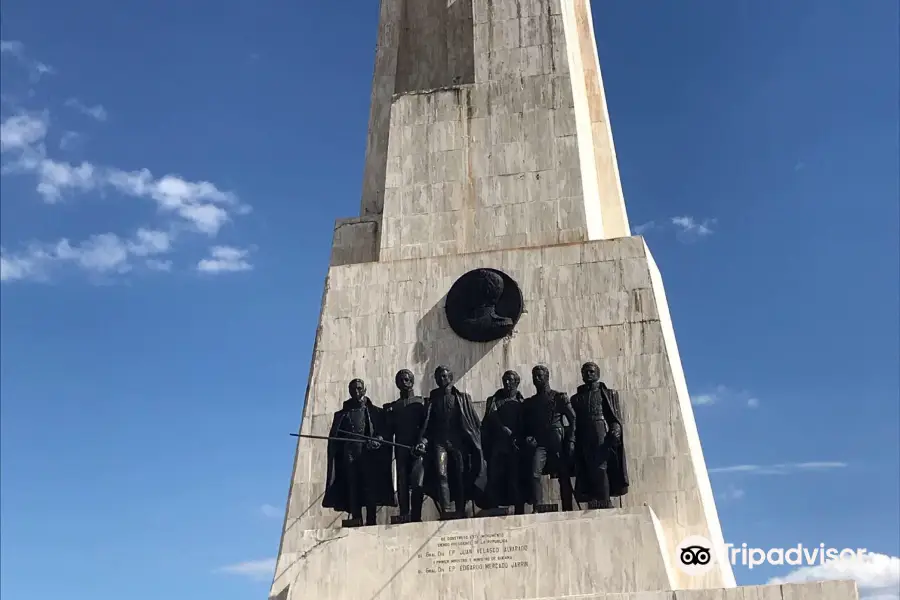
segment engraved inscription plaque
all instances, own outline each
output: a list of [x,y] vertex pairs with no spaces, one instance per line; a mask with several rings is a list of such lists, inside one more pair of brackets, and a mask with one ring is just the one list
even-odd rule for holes
[[506,532],[492,533],[462,533],[445,535],[435,538],[416,555],[417,571],[419,575],[460,573],[514,569],[526,569],[533,565],[534,550],[524,531],[511,530]]

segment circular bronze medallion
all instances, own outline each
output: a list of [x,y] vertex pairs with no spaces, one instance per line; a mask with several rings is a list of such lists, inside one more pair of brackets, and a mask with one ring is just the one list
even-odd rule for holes
[[462,338],[474,342],[487,342],[497,340],[511,333],[523,312],[524,302],[522,293],[517,283],[507,273],[491,268],[480,268],[465,273],[454,283],[447,295],[445,310],[449,324],[453,331]]

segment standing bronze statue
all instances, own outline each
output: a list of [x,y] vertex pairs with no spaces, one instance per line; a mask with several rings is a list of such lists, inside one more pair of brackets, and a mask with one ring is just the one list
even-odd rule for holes
[[[468,501],[474,501],[475,505],[483,508],[486,471],[480,436],[480,421],[469,395],[457,389],[453,384],[453,374],[447,366],[439,366],[434,373],[437,388],[431,391],[425,402],[425,419],[415,451],[426,454],[425,493],[436,501],[444,518],[455,518],[464,517]],[[455,509],[451,511],[451,501]]]
[[398,499],[401,517],[396,522],[420,522],[422,518],[424,472],[423,455],[407,448],[413,447],[419,442],[419,438],[425,419],[425,405],[422,397],[414,395],[413,390],[415,379],[411,371],[404,369],[395,374],[395,383],[399,391],[399,399],[384,405],[387,427],[386,439],[407,447],[396,446],[394,451],[396,466]]
[[482,444],[487,463],[487,500],[491,507],[515,506],[515,514],[524,514],[524,506],[522,456],[520,447],[523,437],[523,396],[518,390],[521,379],[517,372],[509,370],[502,375],[502,387],[487,399],[484,419],[482,426]]
[[[546,366],[538,365],[532,369],[532,380],[536,390],[536,394],[524,401],[524,433],[525,445],[530,451],[530,494],[529,501],[537,513],[549,508],[544,502],[542,481],[544,474],[558,479],[562,509],[567,512],[573,509],[573,491],[571,479],[575,449],[575,428],[576,416],[567,394],[553,390],[550,386],[550,372]],[[550,509],[555,511],[555,504]]]
[[[384,429],[384,415],[382,409],[374,405],[366,395],[366,388],[362,379],[355,379],[348,385],[350,397],[334,415],[327,448],[327,477],[322,506],[349,513],[354,521],[361,521],[365,507],[365,525],[376,525],[376,511],[378,506],[396,506],[392,479],[390,447],[380,443]],[[358,436],[365,436],[371,439],[363,440]]]
[[600,380],[600,369],[595,363],[587,362],[581,367],[583,383],[572,398],[572,406],[576,415],[575,444],[575,497],[578,502],[587,502],[592,508],[612,508],[610,498],[625,495],[629,486],[623,441],[623,434],[618,392],[610,389]]

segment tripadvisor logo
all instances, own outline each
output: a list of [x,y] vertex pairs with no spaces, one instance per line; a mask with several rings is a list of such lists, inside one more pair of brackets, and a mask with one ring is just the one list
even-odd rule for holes
[[807,547],[801,544],[788,548],[773,548],[765,549],[750,547],[745,543],[737,547],[732,544],[727,544],[717,552],[712,542],[701,536],[689,536],[676,547],[675,563],[679,570],[688,575],[695,576],[703,575],[715,567],[717,559],[728,561],[733,566],[740,565],[752,569],[763,564],[774,565],[811,566],[822,565],[829,561],[865,556],[868,550],[861,548],[854,549],[848,548],[840,549],[827,547],[823,544]]
[[676,549],[676,566],[684,573],[692,576],[701,575],[711,570],[715,565],[716,560],[714,555],[713,544],[711,541],[701,536],[689,536],[680,542]]

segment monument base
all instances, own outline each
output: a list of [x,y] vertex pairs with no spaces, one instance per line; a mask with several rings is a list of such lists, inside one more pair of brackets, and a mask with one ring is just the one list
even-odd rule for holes
[[853,582],[672,591],[676,584],[674,559],[663,550],[668,547],[662,527],[650,507],[597,511],[551,512],[527,515],[305,531],[295,551],[281,554],[271,595],[272,600],[298,600],[305,597],[320,600],[540,600],[563,599],[594,600],[822,600],[856,600],[856,588]]

